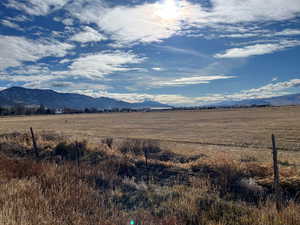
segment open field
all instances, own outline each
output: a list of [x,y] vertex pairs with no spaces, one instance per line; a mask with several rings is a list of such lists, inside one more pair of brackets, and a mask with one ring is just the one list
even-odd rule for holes
[[32,116],[0,118],[0,133],[4,133],[17,131],[20,132],[27,131],[31,125],[35,130],[54,131],[61,132],[71,135],[77,135],[81,137],[103,137],[108,136],[119,137],[142,138],[176,141],[217,145],[221,145],[249,147],[266,147],[270,146],[270,134],[275,133],[278,139],[280,147],[289,150],[300,150],[300,107],[281,107],[279,108],[261,108],[239,109],[228,110],[224,109],[217,110],[187,111],[136,113],[89,114],[69,115]]
[[[71,225],[129,225],[133,220],[135,225],[300,225],[300,107],[272,108],[163,112],[65,115],[0,118],[0,224],[7,225]],[[272,187],[273,181],[272,158],[270,146],[272,132],[276,135],[279,148],[279,158],[281,194],[280,207],[277,207]],[[39,152],[38,156],[34,154],[29,128],[34,127]]]
[[263,108],[206,110],[200,111],[183,111],[139,113],[88,114],[70,115],[40,116],[33,116],[0,118],[0,133],[22,132],[28,132],[31,126],[37,131],[55,132],[70,136],[73,138],[84,139],[97,143],[104,137],[125,138],[138,138],[159,140],[167,147],[176,152],[186,154],[196,154],[200,152],[213,153],[216,151],[235,152],[243,153],[246,152],[261,155],[260,159],[264,159],[269,160],[270,155],[265,152],[270,152],[271,142],[270,136],[273,132],[276,136],[277,144],[282,153],[283,160],[291,160],[293,164],[299,166],[300,162],[297,158],[300,158],[300,106],[296,107],[285,107]]

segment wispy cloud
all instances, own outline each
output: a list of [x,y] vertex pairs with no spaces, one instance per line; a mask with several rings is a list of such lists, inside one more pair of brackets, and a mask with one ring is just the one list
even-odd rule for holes
[[84,31],[78,33],[71,37],[70,40],[71,40],[83,43],[92,42],[99,42],[105,40],[107,40],[107,38],[103,35],[94,29],[90,27],[87,26],[83,28]]
[[[64,76],[59,76],[55,74],[50,70],[46,64],[40,63],[39,64],[31,65],[21,65],[12,69],[11,69],[10,73],[4,73],[0,74],[0,79],[1,81],[5,81],[23,83],[23,86],[26,87],[42,88],[45,87],[45,84],[49,84],[54,80],[60,80],[64,78]],[[50,88],[50,85],[46,87]]]
[[268,98],[282,95],[289,94],[288,88],[300,87],[300,79],[293,79],[288,81],[268,84],[261,87],[245,90],[235,93],[226,95],[217,93],[215,94],[211,94],[206,96],[192,97],[181,95],[171,94],[167,95],[161,94],[155,95],[151,94],[133,93],[120,93],[98,92],[96,91],[92,93],[92,96],[103,96],[110,97],[130,102],[139,102],[144,100],[149,99],[176,106],[189,105],[204,105],[226,101],[236,101],[248,99]]
[[164,3],[146,3],[130,7],[124,6],[119,6],[111,8],[107,7],[102,1],[90,1],[92,2],[81,4],[79,2],[70,7],[69,11],[75,16],[85,23],[96,23],[100,29],[111,35],[112,39],[116,40],[121,43],[144,42],[144,43],[157,42],[170,37],[180,30],[180,21],[175,20],[164,20],[158,12],[161,10],[165,10],[168,5],[164,5]]
[[2,25],[12,28],[19,30],[23,30],[24,29],[17,24],[8,20],[2,20],[1,23]]
[[283,82],[271,83],[258,88],[255,88],[241,91],[236,93],[226,95],[220,94],[216,94],[200,97],[195,98],[195,99],[199,104],[203,104],[214,103],[224,101],[236,101],[248,99],[253,99],[266,98],[284,95],[289,93],[288,89],[293,88],[300,87],[300,79],[291,79],[291,80]]
[[296,36],[300,35],[300,30],[298,29],[286,29],[279,31],[277,31],[265,29],[263,30],[246,30],[246,33],[245,31],[240,33],[231,33],[216,35],[217,38],[254,38],[252,37],[262,38],[267,37],[272,38],[282,36]]
[[66,18],[61,21],[64,25],[68,26],[72,26],[74,24],[74,20],[70,18]]
[[110,87],[107,86],[102,84],[85,82],[83,81],[77,82],[79,81],[65,81],[61,79],[62,80],[51,80],[44,82],[37,81],[37,82],[33,81],[25,84],[24,87],[32,88],[49,89],[49,88],[55,90],[59,92],[70,93],[74,93],[83,94],[87,95],[92,96],[90,90],[96,90],[99,92],[103,92],[107,91]]
[[8,0],[7,6],[19,10],[24,11],[28,14],[36,16],[46,15],[49,13],[61,8],[62,7],[69,1],[67,0],[28,0],[24,2],[16,0]]
[[[126,43],[142,43],[160,42],[175,35],[193,35],[189,33],[195,28],[199,28],[212,27],[218,29],[218,25],[222,30],[232,27],[232,24],[268,21],[276,21],[290,19],[296,17],[300,10],[300,5],[298,0],[271,0],[267,1],[253,0],[242,1],[236,0],[222,1],[224,0],[211,0],[212,8],[207,8],[199,3],[195,3],[185,0],[164,0],[151,3],[145,3],[132,6],[118,6],[110,7],[102,1],[96,0],[88,2],[84,1],[75,2],[68,7],[69,12],[84,23],[92,23],[97,24],[99,28],[112,37],[112,39],[117,41],[119,47],[126,45]],[[249,34],[228,34],[232,37],[252,37],[257,34],[253,33]],[[297,31],[286,31],[278,35],[296,35]]]
[[300,87],[300,79],[294,79],[287,81],[283,82],[271,83],[266,85],[259,88],[250,89],[245,91],[242,91],[241,94],[247,98],[256,98],[267,97],[271,96],[280,95],[280,93],[277,93],[277,92],[294,87]]
[[300,41],[296,40],[282,40],[276,43],[268,43],[251,45],[239,48],[236,48],[228,49],[223,53],[219,53],[214,56],[217,58],[240,58],[252,56],[257,55],[261,55],[268,54],[286,49],[287,48],[298,46],[300,45]]
[[163,87],[168,86],[181,86],[199,84],[207,84],[214,80],[229,79],[236,78],[235,76],[217,75],[213,76],[200,76],[186,77],[169,80],[161,81],[163,80],[157,81],[155,81],[150,84],[153,86]]
[[[155,2],[145,2],[140,4],[136,4],[123,6],[109,6],[106,1],[100,0],[89,1],[87,0],[76,1],[60,0],[29,0],[25,2],[13,0],[8,0],[7,6],[24,11],[31,15],[45,15],[59,9],[63,8],[71,13],[72,16],[78,18],[83,24],[96,24],[100,30],[111,36],[112,39],[116,41],[115,46],[124,47],[124,45],[135,43],[143,43],[160,42],[175,35],[187,35],[195,28],[199,28],[212,27],[218,29],[217,27],[226,27],[231,28],[232,24],[268,21],[277,21],[295,18],[300,13],[300,5],[298,0],[270,0],[266,1],[254,0],[246,0],[241,2],[240,0],[211,0],[211,7],[207,8],[204,4],[191,2],[186,0],[163,0]],[[276,35],[298,35],[298,31],[286,30]],[[228,34],[232,37],[253,37],[254,33],[246,34]],[[68,26],[72,24],[71,20],[65,20]]]
[[266,1],[254,0],[247,0],[243,1],[235,0],[226,0],[228,1],[220,0],[212,0],[213,7],[210,14],[211,20],[217,20],[222,21],[225,23],[237,23],[241,22],[262,21],[282,20],[289,19],[295,17],[299,13],[300,9],[300,5],[298,0],[270,0]]
[[34,62],[44,57],[49,56],[62,57],[66,55],[69,50],[74,48],[74,46],[66,43],[62,43],[57,41],[39,40],[34,41],[22,37],[12,36],[8,36],[0,35],[0,69],[4,69],[10,67],[20,66],[24,62]]
[[17,22],[21,22],[30,21],[31,19],[25,15],[16,15],[18,16],[10,17],[6,17],[6,19],[12,21]]
[[122,72],[134,70],[139,70],[139,68],[128,67],[129,64],[135,64],[143,62],[147,58],[141,57],[131,52],[113,51],[104,51],[99,53],[84,55],[74,60],[70,66],[68,71],[57,72],[57,74],[71,76],[69,75],[79,76],[83,76],[87,77],[91,79],[101,78],[106,75],[116,72]]
[[284,29],[284,30],[277,32],[276,31],[274,35],[277,36],[289,36],[300,35],[300,29]]
[[156,101],[167,104],[174,105],[191,105],[195,103],[195,101],[191,98],[182,95],[170,94],[166,95],[162,94],[155,95],[151,94],[135,93],[113,93],[105,91],[89,90],[85,90],[87,91],[76,91],[76,93],[79,93],[95,97],[107,97],[133,103],[136,102],[141,102],[147,100],[151,100]]
[[158,71],[164,71],[164,69],[160,67],[154,67],[150,69],[153,69],[151,70]]
[[165,50],[175,53],[190,55],[195,56],[206,58],[210,57],[206,55],[192,49],[188,49],[182,48],[171,46],[156,46],[158,47]]

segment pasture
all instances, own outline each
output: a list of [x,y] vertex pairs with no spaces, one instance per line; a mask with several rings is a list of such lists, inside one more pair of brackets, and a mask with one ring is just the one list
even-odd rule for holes
[[241,154],[257,154],[261,160],[270,160],[271,134],[275,134],[282,161],[290,160],[293,165],[300,166],[300,124],[300,106],[291,106],[289,107],[255,108],[190,111],[151,112],[96,114],[53,115],[41,116],[25,116],[0,118],[0,134],[16,132],[24,133],[29,132],[30,126],[37,132],[53,132],[68,136],[71,138],[80,140],[85,139],[92,143],[98,143],[102,138],[109,137],[116,139],[122,139],[129,138],[158,140],[166,147],[175,152],[183,154],[197,154],[200,152],[213,155],[215,151],[220,152],[234,153],[233,156],[238,156]]
[[[0,123],[0,224],[9,225],[33,225],[38,224],[51,225],[55,224],[66,225],[126,225],[134,223],[140,225],[295,225],[300,223],[300,107],[275,107],[269,108],[227,109],[192,111],[151,112],[38,116],[2,117]],[[271,146],[271,133],[275,134],[279,153],[279,160],[281,196],[275,198],[273,191],[273,176]],[[34,152],[29,127],[34,129],[39,155]]]

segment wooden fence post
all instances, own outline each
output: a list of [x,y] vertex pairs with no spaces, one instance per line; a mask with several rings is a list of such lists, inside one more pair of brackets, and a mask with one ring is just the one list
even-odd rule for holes
[[77,141],[75,141],[76,155],[77,170],[76,171],[76,181],[77,179],[76,186],[76,202],[77,202],[75,210],[76,212],[80,212],[79,211],[80,191],[79,183],[81,175],[80,164],[80,151],[81,147],[79,142]]
[[148,159],[148,149],[144,149],[144,153],[145,163],[147,176],[146,180],[147,178],[147,184],[149,184],[150,176],[149,172]]
[[275,194],[276,202],[276,206],[277,210],[280,210],[281,208],[281,198],[280,181],[279,175],[278,160],[277,153],[276,142],[274,134],[272,134],[272,144],[273,162],[274,179],[274,183],[273,186]]
[[80,145],[76,140],[75,144],[76,148],[76,154],[77,166],[79,169],[80,163]]
[[40,157],[39,156],[39,154],[37,146],[36,141],[32,127],[30,127],[30,130],[32,138],[33,147],[35,152],[36,158]]

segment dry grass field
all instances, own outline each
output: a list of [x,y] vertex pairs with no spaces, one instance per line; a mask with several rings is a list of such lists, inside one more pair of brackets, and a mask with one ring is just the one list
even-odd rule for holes
[[287,150],[300,149],[300,107],[279,107],[277,108],[222,109],[216,110],[190,111],[156,112],[142,113],[144,112],[132,113],[92,114],[66,115],[32,116],[0,118],[0,133],[15,132],[15,131],[22,132],[27,131],[30,126],[39,131],[56,131],[71,135],[76,135],[89,138],[110,136],[117,137],[141,138],[198,143],[206,144],[251,147],[261,148],[270,146],[270,134],[275,133],[279,141],[280,147]]
[[[145,225],[300,225],[300,107],[277,107],[275,108],[227,109],[213,110],[134,113],[91,114],[18,117],[0,117],[0,224],[7,225],[71,225],[126,225],[130,224]],[[282,191],[280,211],[276,209],[272,186],[273,179],[271,147],[271,133],[276,135],[279,153],[280,183]],[[29,127],[34,127],[39,153],[38,158],[33,152]]]
[[98,143],[103,137],[114,137],[115,139],[136,138],[160,140],[163,145],[173,151],[184,154],[213,153],[216,151],[233,152],[236,156],[240,153],[250,154],[252,153],[262,155],[257,158],[268,160],[271,146],[271,133],[276,134],[277,145],[280,150],[284,161],[291,160],[291,164],[300,165],[300,144],[300,107],[293,107],[256,108],[242,109],[228,109],[193,111],[151,112],[99,114],[59,115],[10,117],[0,118],[0,134],[16,132],[24,133],[29,132],[29,128],[33,127],[36,132],[54,132],[62,134],[79,140],[86,139],[90,142]]

